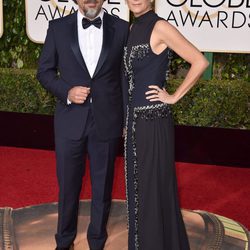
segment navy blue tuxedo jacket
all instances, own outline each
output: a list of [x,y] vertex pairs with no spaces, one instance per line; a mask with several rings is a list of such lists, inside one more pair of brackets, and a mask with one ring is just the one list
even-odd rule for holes
[[[77,12],[62,18],[50,21],[45,42],[39,62],[37,77],[41,84],[57,98],[57,102],[54,121],[55,136],[64,136],[76,140],[80,138],[84,130],[90,106],[90,97],[93,101],[91,106],[97,130],[100,137],[104,140],[115,138],[121,136],[123,124],[123,105],[121,75],[121,69],[123,54],[123,49],[126,44],[129,28],[128,23],[120,19],[104,13],[103,22],[103,44],[99,60],[93,78],[89,74],[86,65],[82,56],[78,42],[77,21]],[[86,86],[91,88],[90,95],[84,104],[75,104],[67,105],[67,101],[68,91],[75,86]]]

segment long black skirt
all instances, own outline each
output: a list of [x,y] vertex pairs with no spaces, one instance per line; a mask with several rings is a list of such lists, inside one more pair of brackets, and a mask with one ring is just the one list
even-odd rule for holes
[[189,246],[186,232],[178,202],[174,155],[174,129],[172,117],[170,113],[160,116],[154,115],[150,117],[140,116],[134,114],[132,117],[128,119],[127,132],[127,136],[125,141],[126,175],[129,237],[128,250],[188,250]]

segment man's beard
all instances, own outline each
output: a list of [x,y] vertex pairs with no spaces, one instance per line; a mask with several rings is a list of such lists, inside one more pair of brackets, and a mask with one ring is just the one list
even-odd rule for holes
[[[92,19],[93,19],[99,14],[100,10],[101,9],[89,8],[85,10],[84,13],[87,18]],[[86,3],[92,3],[96,4],[97,2],[97,0],[86,0],[85,4]]]
[[90,19],[94,19],[99,13],[100,10],[99,9],[89,8],[88,9],[84,11],[85,16]]

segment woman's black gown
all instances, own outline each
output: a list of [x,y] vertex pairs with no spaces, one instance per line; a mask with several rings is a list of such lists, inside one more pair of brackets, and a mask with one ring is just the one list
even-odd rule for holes
[[136,19],[132,26],[124,56],[124,65],[128,87],[127,123],[126,121],[127,134],[125,140],[125,164],[129,238],[128,247],[129,250],[184,250],[189,249],[188,241],[183,221],[178,202],[177,193],[176,179],[174,155],[174,131],[173,122],[169,106],[159,102],[149,102],[145,97],[145,92],[149,90],[148,85],[157,85],[162,88],[165,83],[168,72],[171,51],[167,48],[157,56],[151,49],[150,44],[150,37],[154,26],[157,21],[161,19],[152,11],[150,11]]

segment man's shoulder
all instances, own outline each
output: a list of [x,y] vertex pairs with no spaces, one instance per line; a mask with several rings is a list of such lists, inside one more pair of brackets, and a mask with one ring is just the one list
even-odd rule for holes
[[49,25],[51,26],[52,25],[53,27],[58,26],[63,26],[67,24],[67,23],[71,23],[72,21],[76,20],[76,12],[73,13],[68,15],[60,18],[54,19],[49,21]]
[[122,27],[127,28],[129,25],[129,23],[121,18],[120,18],[116,16],[110,15],[112,14],[105,13],[105,16],[115,24]]

